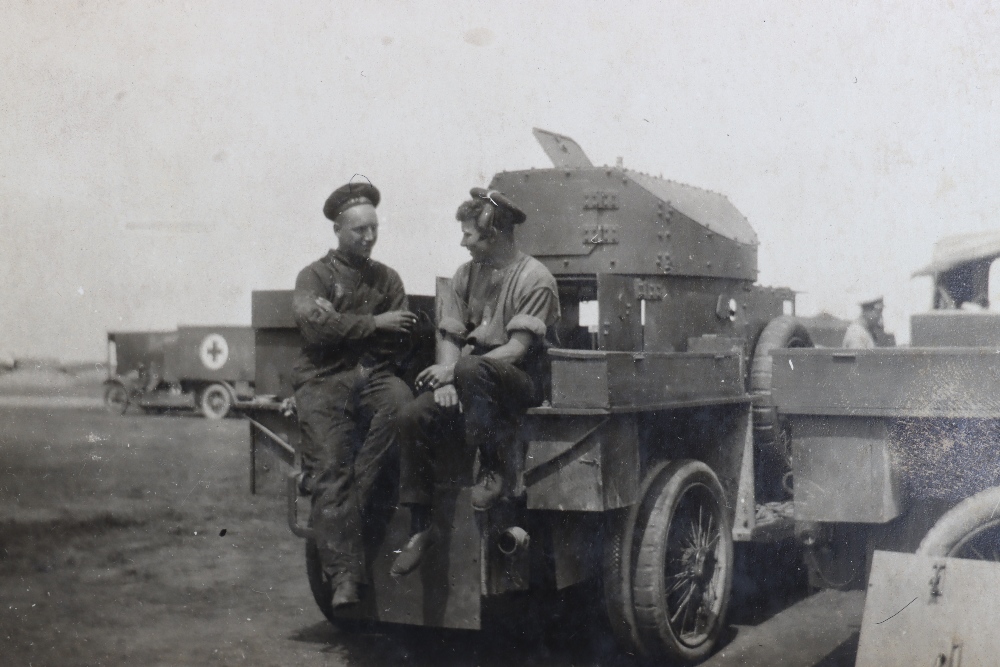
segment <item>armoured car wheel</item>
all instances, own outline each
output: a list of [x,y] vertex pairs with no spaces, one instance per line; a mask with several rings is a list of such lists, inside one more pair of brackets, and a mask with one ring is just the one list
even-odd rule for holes
[[212,384],[202,391],[199,398],[199,407],[202,414],[208,419],[216,420],[224,418],[230,411],[232,404],[232,397],[228,389],[223,384]]
[[733,569],[733,543],[723,490],[716,476],[708,466],[698,461],[686,460],[672,463],[664,473],[666,481],[655,500],[644,528],[636,561],[633,590],[636,620],[644,645],[659,655],[691,662],[701,660],[710,654],[722,629],[730,595]]
[[963,501],[942,516],[923,539],[917,551],[919,555],[962,558],[1000,562],[1000,487],[995,487],[981,492]]
[[105,408],[111,413],[118,415],[123,415],[127,410],[129,403],[128,393],[125,387],[117,382],[106,387],[104,397]]
[[603,590],[606,613],[613,634],[622,648],[629,653],[644,655],[648,653],[641,641],[635,617],[632,588],[636,554],[638,549],[637,539],[642,531],[636,529],[636,525],[645,525],[652,502],[662,486],[663,472],[670,462],[662,462],[648,472],[638,494],[639,501],[627,510],[611,514],[605,530],[603,561]]

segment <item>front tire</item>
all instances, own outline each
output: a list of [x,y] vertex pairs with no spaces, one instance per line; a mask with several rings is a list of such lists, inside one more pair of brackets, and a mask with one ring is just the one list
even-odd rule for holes
[[938,557],[951,557],[1000,562],[1000,487],[995,487],[981,492],[961,502],[942,516],[923,539],[917,551],[919,555]]
[[733,543],[723,490],[716,476],[708,466],[698,461],[686,460],[672,463],[665,472],[666,482],[659,491],[643,530],[636,564],[633,593],[636,620],[644,645],[658,656],[692,662],[703,660],[711,653],[723,628],[730,595],[733,570]]
[[225,418],[228,414],[232,406],[233,401],[232,396],[228,388],[221,384],[216,383],[208,386],[201,393],[199,399],[199,407],[200,411],[205,418],[212,420],[219,420]]
[[106,408],[109,413],[117,415],[124,415],[128,408],[129,402],[128,391],[122,384],[114,383],[106,387],[104,395],[104,403]]

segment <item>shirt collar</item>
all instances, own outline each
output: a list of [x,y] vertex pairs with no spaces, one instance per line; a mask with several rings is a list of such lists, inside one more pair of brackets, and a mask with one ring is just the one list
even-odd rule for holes
[[358,258],[350,256],[343,252],[339,249],[331,249],[328,255],[328,257],[355,269],[361,269],[368,264],[369,259],[365,258]]

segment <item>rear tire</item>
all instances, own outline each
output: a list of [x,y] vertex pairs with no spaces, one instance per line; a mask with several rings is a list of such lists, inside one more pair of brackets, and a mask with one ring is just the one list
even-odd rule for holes
[[658,493],[643,530],[635,570],[633,593],[636,619],[644,645],[660,657],[696,662],[709,657],[724,626],[733,575],[733,545],[723,489],[716,476],[709,467],[700,461],[684,460],[672,463],[664,473],[666,481]]
[[128,408],[129,402],[128,391],[122,384],[114,383],[106,387],[104,395],[104,403],[106,408],[109,413],[117,415],[124,415]]
[[219,420],[225,418],[228,414],[232,406],[233,401],[231,393],[227,387],[218,383],[207,386],[200,394],[199,399],[199,407],[200,411],[205,418],[212,420]]
[[943,515],[923,539],[917,551],[919,555],[939,557],[952,557],[1000,562],[1000,487],[995,487],[981,492],[963,501]]

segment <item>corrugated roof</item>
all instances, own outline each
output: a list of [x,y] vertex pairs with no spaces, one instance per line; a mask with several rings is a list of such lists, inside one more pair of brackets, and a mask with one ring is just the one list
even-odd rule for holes
[[723,195],[703,189],[637,172],[626,170],[628,177],[661,200],[669,202],[672,207],[715,233],[744,244],[757,246],[758,242],[757,235],[745,217]]
[[1000,230],[970,233],[946,237],[936,242],[934,246],[931,264],[915,272],[912,276],[933,275],[946,271],[969,262],[1000,257]]

